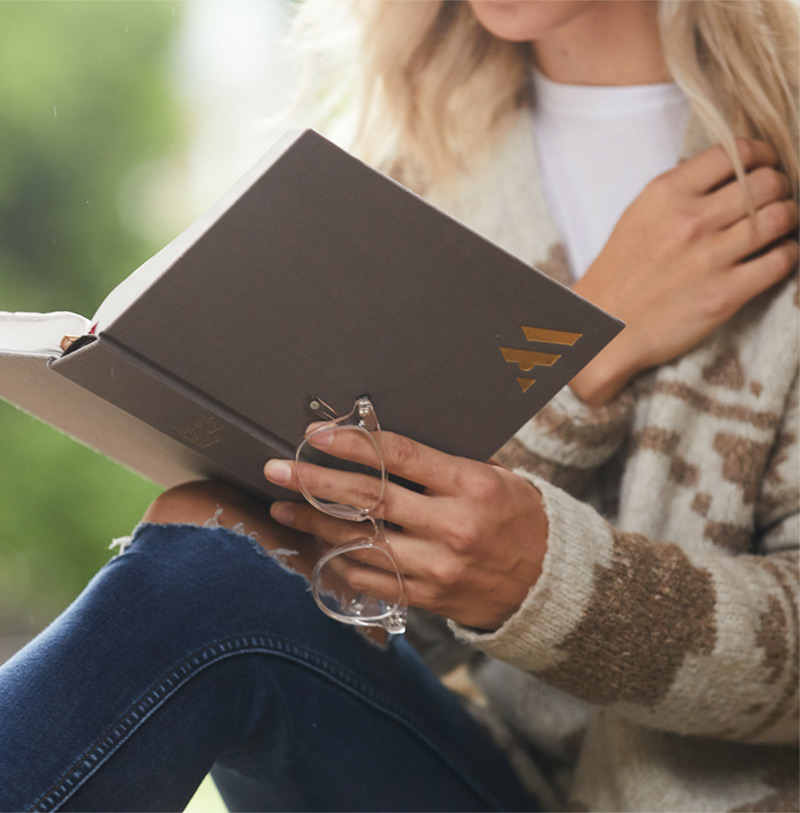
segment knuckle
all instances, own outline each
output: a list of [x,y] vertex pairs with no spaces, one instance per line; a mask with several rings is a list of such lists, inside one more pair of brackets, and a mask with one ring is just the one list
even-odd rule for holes
[[467,496],[480,501],[490,501],[497,498],[502,489],[502,481],[495,468],[484,464],[463,466],[459,474],[459,486]]
[[768,201],[784,197],[788,191],[787,186],[787,180],[783,174],[777,170],[771,167],[763,167],[754,173],[754,181],[757,177],[758,191],[761,191]]
[[645,186],[642,194],[651,198],[656,202],[662,202],[673,195],[678,182],[680,167],[676,167],[661,174],[650,180]]
[[480,522],[474,517],[470,516],[468,517],[460,517],[458,523],[453,526],[450,530],[450,544],[453,550],[460,553],[465,553],[474,548],[481,536]]
[[359,506],[373,506],[380,500],[383,495],[383,486],[382,481],[376,478],[369,478],[359,482],[358,487],[354,495],[354,505]]
[[452,588],[459,584],[464,575],[465,568],[462,562],[456,557],[450,557],[438,563],[435,568],[434,574],[439,584],[447,588]]
[[777,246],[771,253],[771,262],[774,273],[780,277],[784,276],[794,269],[797,264],[800,250],[796,241]]
[[388,452],[392,462],[402,469],[412,466],[417,455],[417,449],[415,443],[408,438],[401,436],[395,436],[392,440]]
[[[362,572],[360,565],[367,563],[370,557],[368,549],[356,549],[348,552],[347,554],[348,558],[358,564],[353,568],[354,572]],[[340,532],[338,543],[340,544],[352,540],[352,533],[346,534]]]
[[718,286],[707,289],[703,301],[704,309],[708,317],[717,322],[724,320],[735,310],[735,303],[730,291]]
[[678,211],[674,216],[669,228],[670,237],[673,242],[681,244],[688,244],[692,242],[700,236],[702,232],[702,221],[698,212],[686,208]]
[[765,227],[770,234],[777,235],[781,235],[787,232],[794,224],[796,217],[796,206],[781,202],[776,202],[765,207],[762,211],[762,220]]
[[321,483],[321,475],[323,470],[311,464],[302,462],[295,465],[295,476],[300,483],[306,488],[313,493],[318,489]]
[[719,240],[709,240],[698,244],[689,261],[691,269],[696,273],[702,273],[719,265],[722,254],[722,250]]
[[503,480],[495,468],[489,468],[484,470],[479,484],[480,496],[482,500],[490,504],[495,504],[501,499],[505,492],[505,485]]
[[431,612],[444,615],[446,608],[446,596],[444,591],[441,586],[425,582],[424,584],[414,583],[406,583],[406,596],[410,604],[427,610]]

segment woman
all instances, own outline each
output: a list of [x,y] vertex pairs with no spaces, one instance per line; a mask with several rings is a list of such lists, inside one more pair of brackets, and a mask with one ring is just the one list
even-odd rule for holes
[[[797,809],[797,410],[797,170],[796,15],[789,4],[702,2],[471,2],[366,3],[359,7],[368,85],[359,147],[367,157],[524,258],[562,279],[628,323],[625,331],[498,454],[501,465],[454,458],[387,432],[382,441],[389,471],[426,487],[422,494],[390,483],[381,507],[412,610],[408,636],[432,668],[444,671],[467,661],[485,707],[480,728],[400,639],[378,645],[315,612],[300,575],[288,574],[233,527],[255,534],[263,550],[299,550],[295,567],[308,575],[317,550],[351,537],[350,526],[301,504],[276,503],[266,512],[232,490],[205,483],[167,492],[150,507],[128,550],[109,564],[65,616],[0,672],[0,800],[20,807],[151,808],[179,805],[210,765],[228,803],[239,809],[524,809],[568,803],[575,809]],[[289,461],[268,461],[265,476],[297,490],[297,468]],[[359,587],[379,597],[391,579],[377,562]],[[347,502],[347,483],[333,476],[321,495]],[[199,528],[220,509],[223,528]],[[68,726],[42,723],[56,713],[68,715]]]

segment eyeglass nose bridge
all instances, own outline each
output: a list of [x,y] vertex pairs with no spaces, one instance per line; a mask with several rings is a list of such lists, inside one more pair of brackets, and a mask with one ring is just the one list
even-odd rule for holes
[[[369,394],[363,394],[356,399],[354,409],[350,414],[356,416],[359,424],[372,433],[380,429],[376,413]],[[321,398],[315,395],[308,398],[309,409],[317,416],[325,420],[333,421],[341,419],[335,409]]]

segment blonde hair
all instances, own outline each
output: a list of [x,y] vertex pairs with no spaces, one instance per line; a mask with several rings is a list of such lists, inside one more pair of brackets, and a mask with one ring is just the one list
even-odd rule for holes
[[733,159],[741,179],[742,170],[734,144],[734,136],[757,138],[770,143],[780,156],[781,166],[791,181],[793,197],[798,197],[798,100],[800,77],[798,11],[796,4],[787,0],[763,0],[744,2],[733,0],[661,0],[660,23],[666,62],[674,80],[687,95],[698,117],[710,136],[721,142]]
[[[349,62],[357,67],[358,75],[342,82],[349,88],[357,78],[360,114],[352,147],[367,160],[417,190],[443,182],[452,172],[468,168],[493,142],[516,110],[533,103],[529,85],[530,45],[500,40],[482,29],[465,0],[349,0],[349,11],[356,24],[348,50]],[[764,139],[776,149],[797,197],[798,177],[798,7],[790,0],[659,0],[659,22],[667,66],[675,82],[683,89],[707,134],[731,154],[741,179],[744,175],[733,140],[737,136]],[[331,19],[327,12],[323,21],[330,31]],[[340,10],[347,5],[343,0],[334,0]],[[306,4],[310,10],[319,0]]]

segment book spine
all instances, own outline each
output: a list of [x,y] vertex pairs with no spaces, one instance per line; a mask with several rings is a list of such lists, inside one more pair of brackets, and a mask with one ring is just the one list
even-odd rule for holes
[[296,497],[269,484],[263,476],[263,465],[271,457],[293,457],[294,449],[290,444],[173,375],[148,361],[115,340],[101,334],[95,342],[51,362],[52,369],[195,452],[208,462],[208,468],[198,472],[198,477],[223,478],[270,497]]

